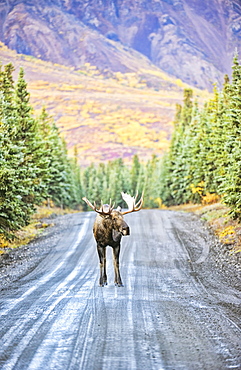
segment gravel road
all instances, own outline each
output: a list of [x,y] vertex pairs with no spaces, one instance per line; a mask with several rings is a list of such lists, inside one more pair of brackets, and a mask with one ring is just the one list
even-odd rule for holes
[[241,323],[240,306],[241,302],[240,267],[234,257],[230,258],[225,248],[222,248],[202,222],[194,214],[157,210],[144,210],[124,216],[130,226],[131,235],[122,239],[120,267],[124,287],[115,287],[111,248],[107,252],[108,286],[102,288],[98,286],[99,265],[92,230],[95,214],[91,212],[74,214],[58,217],[54,220],[55,226],[49,229],[36,241],[0,257],[0,370],[35,369],[42,370],[155,369],[162,370],[167,369],[216,370],[241,368]]

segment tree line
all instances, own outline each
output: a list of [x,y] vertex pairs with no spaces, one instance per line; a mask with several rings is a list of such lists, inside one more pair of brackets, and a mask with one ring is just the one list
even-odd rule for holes
[[92,165],[83,171],[81,175],[81,188],[86,196],[97,201],[108,198],[114,199],[118,205],[124,206],[120,196],[121,190],[135,194],[136,190],[144,191],[144,207],[153,208],[165,205],[170,206],[184,204],[189,202],[196,203],[216,201],[220,199],[230,208],[230,212],[234,218],[241,218],[241,67],[238,60],[238,55],[234,55],[231,82],[226,74],[223,87],[219,92],[215,84],[214,86],[213,98],[200,107],[198,101],[194,100],[192,89],[184,89],[183,105],[177,104],[174,122],[174,130],[171,141],[169,151],[160,159],[154,156],[148,163],[140,163],[138,156],[134,155],[131,167],[126,166],[121,159],[106,164]]
[[70,159],[67,154],[66,145],[52,119],[43,107],[40,117],[34,118],[23,70],[21,68],[16,84],[13,79],[13,64],[8,64],[0,69],[0,234],[9,237],[12,232],[28,224],[35,207],[44,201],[51,200],[58,206],[63,207],[78,208],[80,204],[87,211],[87,206],[82,200],[83,195],[95,203],[114,201],[117,206],[125,207],[121,195],[122,191],[135,195],[138,190],[140,195],[144,190],[144,207],[153,208],[175,205],[191,202],[198,203],[207,198],[215,199],[219,197],[230,207],[233,217],[240,217],[241,203],[241,68],[236,54],[233,61],[232,81],[225,75],[223,88],[219,92],[215,85],[213,97],[200,108],[198,102],[193,100],[193,91],[185,88],[182,106],[177,103],[174,128],[169,150],[161,159],[154,156],[146,163],[142,163],[135,154],[129,167],[121,158],[106,163],[92,164],[86,168],[79,168],[76,151],[74,158]]
[[6,237],[11,237],[13,231],[21,228],[29,223],[30,217],[35,210],[35,206],[40,204],[45,200],[51,199],[57,206],[66,207],[74,207],[80,203],[80,172],[76,161],[68,158],[65,143],[60,136],[57,127],[44,108],[39,117],[34,118],[32,108],[30,104],[30,96],[27,90],[27,84],[24,78],[24,72],[21,68],[16,83],[13,78],[14,66],[10,63],[0,68],[0,234]]
[[236,218],[241,218],[241,67],[238,60],[238,55],[234,55],[232,73],[232,79],[225,75],[223,87],[220,92],[215,85],[213,97],[200,108],[197,101],[193,101],[193,93],[191,89],[185,89],[184,94],[183,105],[177,105],[172,138],[169,152],[163,157],[162,165],[160,197],[166,205],[175,205],[190,202],[199,202],[204,199],[218,196],[231,210],[231,214]]
[[[105,163],[101,163],[96,166],[93,164],[86,168],[81,170],[81,188],[82,192],[90,201],[94,201],[98,204],[101,204],[101,201],[108,203],[110,199],[115,202],[115,205],[124,208],[126,205],[121,196],[122,191],[135,196],[138,192],[139,196],[144,192],[144,207],[153,208],[160,207],[161,203],[160,194],[160,184],[161,162],[154,154],[151,159],[146,163],[141,163],[139,159],[138,155],[134,155],[130,166],[126,165],[121,158]],[[88,206],[84,204],[84,209],[87,210]]]
[[13,78],[14,66],[10,63],[4,66],[0,66],[0,235],[10,239],[14,232],[28,224],[37,206],[45,202],[52,202],[57,206],[64,208],[77,208],[81,205],[87,211],[87,205],[82,201],[82,197],[86,196],[93,202],[100,204],[101,200],[108,202],[110,198],[114,201],[116,205],[125,206],[121,197],[121,191],[128,192],[134,195],[139,189],[139,195],[145,189],[146,206],[157,207],[160,202],[158,195],[158,173],[160,169],[159,160],[155,156],[146,164],[140,163],[138,156],[134,156],[131,167],[126,166],[121,159],[90,166],[86,168],[80,168],[77,158],[78,154],[76,150],[74,158],[69,158],[67,154],[66,143],[61,137],[59,131],[54,122],[44,108],[38,117],[34,117],[26,82],[24,78],[24,70],[20,69],[16,83]]

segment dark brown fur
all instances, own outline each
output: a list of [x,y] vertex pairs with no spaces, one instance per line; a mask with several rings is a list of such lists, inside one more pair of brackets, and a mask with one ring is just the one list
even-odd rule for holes
[[113,210],[110,215],[103,215],[97,214],[95,222],[93,227],[93,231],[97,244],[97,249],[99,257],[100,265],[100,274],[99,285],[102,286],[107,285],[106,262],[106,247],[108,246],[112,247],[113,251],[113,259],[115,275],[115,279],[114,281],[117,286],[123,286],[120,274],[119,267],[119,261],[120,247],[121,239],[123,235],[129,235],[130,231],[129,227],[125,221],[121,212],[117,210]]
[[120,207],[114,210],[114,205],[108,204],[103,205],[102,200],[100,209],[97,209],[96,203],[92,204],[86,197],[81,198],[97,213],[97,216],[93,228],[93,232],[97,243],[97,247],[100,263],[100,274],[99,285],[102,286],[107,285],[106,262],[106,247],[109,246],[113,248],[113,259],[115,275],[115,284],[118,286],[123,286],[119,269],[119,263],[120,245],[122,236],[131,234],[130,233],[129,227],[124,220],[123,215],[141,210],[143,202],[143,192],[139,201],[137,201],[138,193],[133,197],[126,193],[122,192],[121,194],[123,199],[128,206],[128,210],[122,213]]

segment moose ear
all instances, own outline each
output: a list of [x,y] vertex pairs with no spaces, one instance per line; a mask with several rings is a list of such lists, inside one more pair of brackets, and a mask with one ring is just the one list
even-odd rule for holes
[[118,206],[116,210],[120,212],[122,211],[120,210],[122,210],[120,206]]

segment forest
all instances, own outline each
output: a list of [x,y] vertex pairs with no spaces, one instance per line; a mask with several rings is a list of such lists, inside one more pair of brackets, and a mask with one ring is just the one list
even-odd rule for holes
[[18,80],[14,83],[13,76],[14,66],[10,63],[1,68],[0,75],[0,234],[7,238],[11,237],[14,231],[19,229],[28,224],[36,206],[46,201],[52,200],[58,207],[76,207],[80,202],[80,171],[75,159],[69,159],[65,143],[60,136],[57,127],[44,108],[39,117],[34,118],[32,108],[30,104],[30,96],[27,90],[27,84],[24,78],[24,70],[20,69]]
[[36,206],[51,201],[58,207],[88,210],[81,200],[83,196],[97,203],[114,201],[116,205],[124,206],[121,196],[121,191],[128,192],[133,195],[144,190],[144,208],[159,208],[192,202],[197,203],[221,200],[229,207],[234,218],[240,218],[241,204],[241,159],[241,134],[240,130],[241,114],[241,67],[236,54],[233,60],[233,69],[231,82],[225,75],[223,87],[220,92],[214,84],[213,97],[200,108],[198,101],[193,99],[193,90],[188,88],[184,89],[183,104],[176,104],[176,113],[174,121],[174,129],[169,149],[161,159],[155,155],[146,163],[141,162],[138,156],[134,154],[131,165],[126,165],[121,158],[112,161],[95,164],[82,168],[78,163],[78,153],[76,148],[73,158],[68,157],[66,145],[54,121],[44,107],[38,117],[34,116],[24,75],[24,70],[20,69],[16,84],[13,79],[14,66],[10,63],[0,69],[0,234],[9,239],[13,232],[28,224]]
[[[221,201],[229,207],[231,215],[235,218],[241,218],[241,73],[241,67],[238,60],[238,55],[234,55],[232,80],[225,74],[223,87],[220,92],[214,84],[213,98],[200,107],[198,101],[193,101],[193,89],[184,89],[183,104],[177,104],[174,122],[174,129],[169,149],[162,158],[153,157],[146,163],[140,163],[138,156],[134,156],[131,168],[126,168],[121,159],[107,165],[91,166],[82,173],[82,188],[87,196],[98,201],[106,195],[115,199],[121,188],[134,194],[137,190],[144,191],[145,207],[152,208],[177,205],[188,203],[209,203]],[[122,202],[119,197],[117,203]]]
[[177,105],[174,123],[174,130],[169,150],[162,160],[160,196],[165,205],[183,204],[189,202],[197,203],[204,201],[219,199],[230,208],[231,215],[235,218],[241,218],[241,93],[241,67],[236,53],[233,60],[232,73],[232,80],[225,74],[223,87],[220,92],[214,84],[213,97],[200,108],[197,101],[192,100],[192,90],[188,89],[184,90],[183,106]]

